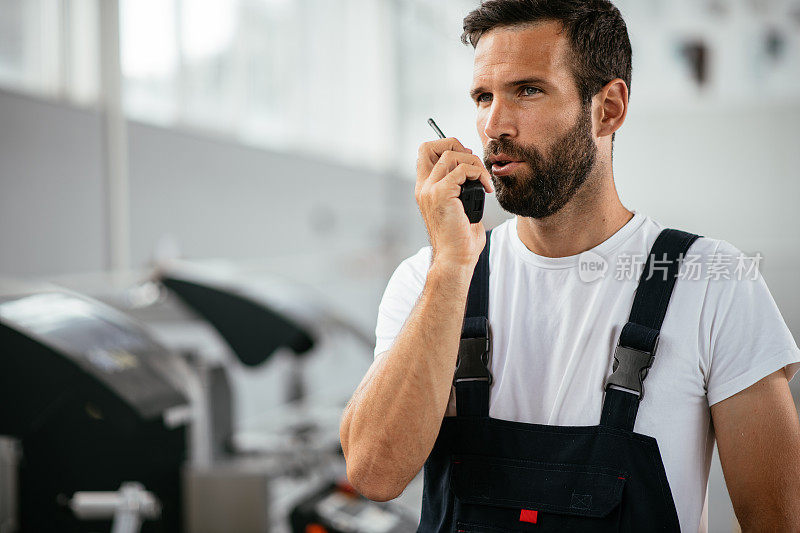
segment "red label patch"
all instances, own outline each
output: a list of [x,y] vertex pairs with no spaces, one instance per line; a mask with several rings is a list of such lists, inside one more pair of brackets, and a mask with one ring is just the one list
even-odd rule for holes
[[520,515],[519,521],[524,522],[533,523],[537,523],[538,511],[532,510],[522,509]]

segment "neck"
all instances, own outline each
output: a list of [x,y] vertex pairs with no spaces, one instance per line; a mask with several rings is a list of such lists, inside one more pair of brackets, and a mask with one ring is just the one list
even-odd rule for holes
[[615,187],[612,170],[608,169],[605,175],[591,176],[565,207],[549,217],[540,219],[517,217],[516,223],[518,235],[525,246],[535,254],[547,257],[562,257],[580,254],[604,242],[633,218],[633,213],[626,209],[620,201]]

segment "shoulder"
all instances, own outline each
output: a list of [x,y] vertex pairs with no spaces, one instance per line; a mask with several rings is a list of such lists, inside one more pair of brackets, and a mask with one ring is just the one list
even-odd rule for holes
[[430,266],[432,255],[431,246],[422,248],[415,254],[402,261],[397,267],[391,276],[387,284],[381,301],[380,310],[383,314],[388,308],[394,308],[403,312],[407,312],[416,300],[423,289]]
[[[709,317],[725,312],[737,297],[757,300],[759,304],[767,303],[768,298],[763,297],[769,294],[760,271],[761,256],[757,253],[746,253],[727,240],[701,235],[689,247],[683,256],[679,256],[680,266],[675,296],[685,305],[692,307],[690,300],[702,316]],[[643,224],[643,243],[652,252],[652,247],[659,234],[667,227],[649,218]],[[689,233],[699,234],[700,232],[676,228]],[[649,259],[657,263],[661,258],[653,257]]]
[[[763,281],[759,270],[762,257],[759,253],[748,253],[742,250],[727,240],[701,236],[691,245],[683,259],[687,265],[695,265],[696,271],[702,274],[702,279],[709,281],[726,281],[730,283],[717,283],[708,287],[709,292],[730,290],[734,287],[743,283],[757,281]],[[685,267],[682,273],[685,278],[688,274]]]
[[379,306],[375,332],[376,336],[375,356],[389,349],[413,308],[423,288],[431,260],[431,248],[428,246],[421,249],[415,254],[402,261],[395,270],[388,282]]
[[679,227],[669,228],[649,216],[645,218],[642,227],[642,233],[645,237],[647,244],[651,247],[661,232],[667,229],[675,229],[700,236],[691,244],[685,256],[691,260],[698,260],[695,258],[709,258],[716,255],[719,252],[725,252],[726,254],[737,255],[742,253],[735,246],[724,240],[706,236],[699,232]]
[[408,257],[401,262],[395,270],[390,280],[389,284],[404,283],[408,283],[416,285],[424,284],[425,279],[431,263],[432,255],[432,250],[431,246],[424,246],[416,253]]
[[[679,286],[692,287],[703,292],[703,306],[706,313],[715,311],[720,306],[725,306],[734,294],[758,290],[767,292],[760,270],[761,255],[757,253],[746,253],[727,240],[701,235],[691,245],[681,259],[681,268],[678,276]],[[652,224],[651,234],[652,242],[665,227],[649,220]],[[689,233],[697,233],[685,230]]]

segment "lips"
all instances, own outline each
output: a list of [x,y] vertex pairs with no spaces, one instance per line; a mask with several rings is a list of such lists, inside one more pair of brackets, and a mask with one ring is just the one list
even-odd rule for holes
[[491,156],[487,159],[491,166],[493,172],[503,171],[504,170],[511,166],[515,166],[514,163],[519,163],[521,162],[504,153],[500,153]]
[[502,160],[491,165],[491,170],[493,175],[497,176],[501,176],[506,175],[511,173],[519,167],[525,163],[521,161],[502,161]]

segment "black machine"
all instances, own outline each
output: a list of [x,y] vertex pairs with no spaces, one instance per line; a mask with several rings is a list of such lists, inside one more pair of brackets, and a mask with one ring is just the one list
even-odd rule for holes
[[379,505],[361,496],[347,483],[341,482],[332,484],[308,496],[293,509],[290,519],[293,533],[407,533],[416,530],[417,522],[390,504]]
[[[166,348],[148,332],[157,322],[146,321],[147,328],[121,310],[62,288],[0,283],[0,435],[0,501],[10,494],[20,532],[81,532],[111,530],[113,514],[123,518],[137,510],[144,533],[193,531],[270,531],[291,517],[292,531],[345,532],[384,531],[391,533],[413,530],[416,522],[394,507],[371,502],[345,488],[341,450],[328,435],[327,423],[298,414],[276,446],[250,447],[235,439],[231,382],[227,373],[240,362],[248,367],[260,366],[281,349],[289,348],[294,362],[285,384],[287,407],[304,404],[305,390],[301,360],[310,354],[325,326],[348,329],[346,321],[293,293],[283,294],[277,285],[261,292],[229,280],[162,272],[157,281],[220,334],[239,362],[208,360],[178,345]],[[3,459],[10,438],[18,447],[12,468]],[[15,472],[14,486],[4,491],[3,476]],[[152,510],[136,508],[132,501],[148,501]],[[287,484],[300,490],[277,493]],[[387,526],[375,530],[374,519]],[[0,519],[7,510],[0,504]]]
[[163,275],[159,280],[186,304],[215,327],[241,362],[248,366],[257,366],[263,363],[279,348],[289,347],[295,355],[306,354],[314,346],[315,340],[309,330],[297,321],[289,317],[286,312],[280,312],[265,302],[256,300],[246,294],[236,292],[233,288],[220,286],[209,281],[180,276],[173,273]]
[[0,289],[0,406],[0,434],[19,440],[22,452],[18,472],[19,530],[26,532],[75,532],[109,530],[112,521],[83,522],[68,507],[70,497],[77,491],[116,491],[124,481],[137,480],[157,497],[163,510],[158,520],[144,523],[142,531],[174,532],[182,529],[180,469],[184,462],[187,436],[178,414],[188,406],[176,362],[143,328],[120,312],[90,299],[57,288]]
[[[180,271],[162,272],[159,281],[195,312],[215,327],[241,362],[249,366],[260,365],[279,348],[290,348],[296,360],[307,355],[317,340],[314,334],[326,322],[333,322],[340,327],[348,327],[328,311],[298,300],[299,296],[285,295],[282,299],[274,292],[269,295],[260,294],[238,284]],[[372,502],[356,493],[343,477],[339,479],[330,478],[329,482],[308,491],[295,502],[289,516],[292,533],[402,533],[416,530],[417,521],[397,505]],[[291,377],[287,402],[301,402],[305,394],[304,378],[301,371]],[[302,443],[310,437],[301,433],[296,435],[296,453],[301,457],[304,452]],[[341,461],[342,452],[337,442],[336,449],[331,448],[331,459]],[[298,426],[313,433],[313,423]],[[216,508],[217,513],[224,512],[221,508]],[[361,339],[371,344],[371,339]]]

